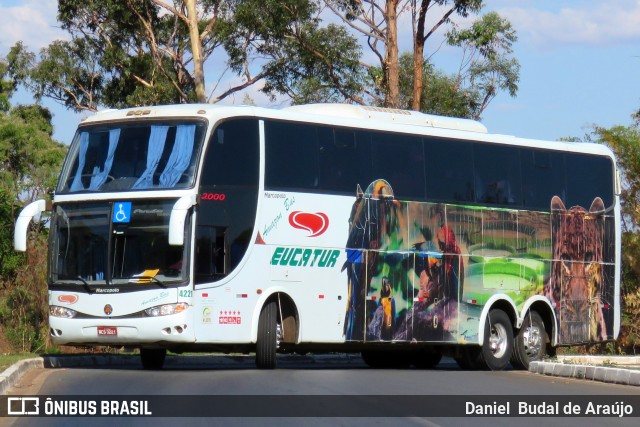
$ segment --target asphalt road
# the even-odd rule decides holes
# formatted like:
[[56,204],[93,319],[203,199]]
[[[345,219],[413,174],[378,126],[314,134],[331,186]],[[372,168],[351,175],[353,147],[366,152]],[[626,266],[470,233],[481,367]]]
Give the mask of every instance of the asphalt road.
[[[485,372],[460,370],[452,360],[446,359],[434,370],[370,369],[359,360],[291,358],[281,362],[276,370],[257,370],[248,358],[229,363],[227,359],[208,358],[170,366],[160,371],[145,371],[134,365],[110,366],[91,368],[35,369],[25,375],[8,394],[16,396],[53,396],[57,400],[80,397],[87,400],[109,398],[162,399],[153,409],[156,413],[171,414],[172,418],[94,417],[25,417],[0,419],[0,424],[16,426],[88,426],[141,425],[149,426],[202,425],[271,425],[275,426],[352,425],[483,426],[487,425],[550,426],[578,426],[621,425],[636,426],[640,424],[640,388],[581,380],[543,376],[522,371]],[[608,398],[618,401],[626,398],[633,408],[633,417],[600,418],[591,416],[547,417],[479,417],[460,413],[461,401],[477,404],[496,402],[495,406],[511,400],[510,414],[517,414],[516,401],[533,402],[544,401],[552,411],[554,402],[560,402],[561,409],[568,399],[583,405],[591,401],[596,404],[606,403]],[[185,411],[214,411],[215,405],[229,417],[185,417]],[[271,415],[294,415],[307,412],[313,416],[307,418],[251,416],[256,414],[269,415],[268,404],[273,410]],[[404,411],[413,416],[398,417]],[[441,413],[461,417],[440,417]],[[614,410],[624,405],[611,405]],[[338,414],[332,418],[324,414]]]

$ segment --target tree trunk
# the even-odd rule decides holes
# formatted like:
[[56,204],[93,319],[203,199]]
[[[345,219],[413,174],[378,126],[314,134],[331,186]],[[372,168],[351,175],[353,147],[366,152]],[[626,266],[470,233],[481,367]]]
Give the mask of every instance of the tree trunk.
[[426,40],[425,35],[425,26],[426,14],[430,4],[430,0],[423,0],[418,13],[416,33],[414,36],[414,56],[413,77],[412,110],[421,111],[421,99],[424,82],[423,83],[424,69],[423,71],[424,63],[423,57],[424,55],[424,48]]
[[421,37],[417,37],[415,41],[414,52],[413,79],[413,83],[412,102],[411,109],[417,111],[421,111],[421,99],[423,87],[423,64],[424,42]]
[[198,102],[206,102],[205,84],[203,67],[202,46],[198,25],[199,21],[196,9],[196,0],[185,0],[188,16],[189,33],[192,51],[194,68],[194,81],[196,97]]
[[385,66],[386,70],[387,92],[386,106],[393,108],[400,108],[399,73],[398,45],[397,28],[397,12],[398,0],[387,0],[386,4],[387,24],[386,51]]

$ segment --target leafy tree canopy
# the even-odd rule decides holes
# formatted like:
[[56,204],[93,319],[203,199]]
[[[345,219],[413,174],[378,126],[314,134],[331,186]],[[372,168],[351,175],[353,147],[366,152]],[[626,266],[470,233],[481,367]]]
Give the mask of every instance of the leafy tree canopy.
[[[347,32],[334,26],[322,27],[317,3],[311,0],[177,0],[170,2],[159,0],[90,0],[79,2],[72,0],[59,0],[59,21],[72,37],[70,41],[55,41],[35,55],[19,44],[14,47],[23,67],[16,74],[19,81],[31,89],[37,98],[49,97],[76,111],[96,111],[100,106],[121,107],[170,103],[201,102],[217,102],[260,81],[264,82],[262,90],[269,95],[288,94],[296,100],[297,93],[306,91],[311,82],[336,93],[342,93],[344,98],[357,91],[359,47]],[[204,74],[204,63],[209,64],[207,79]]]

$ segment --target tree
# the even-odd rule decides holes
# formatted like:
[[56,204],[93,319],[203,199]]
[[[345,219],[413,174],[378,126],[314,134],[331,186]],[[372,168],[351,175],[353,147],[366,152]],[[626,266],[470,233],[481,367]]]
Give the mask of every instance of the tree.
[[632,246],[638,250],[630,251],[624,254],[625,261],[640,278],[640,256],[636,258],[636,254],[640,255],[640,218],[640,129],[632,127],[618,126],[609,129],[597,127],[594,132],[596,140],[609,146],[616,155],[621,174],[621,182],[622,186],[621,197],[622,219],[623,232],[628,236],[624,239]]
[[24,61],[30,59],[19,54],[19,49],[21,49],[21,44],[17,45],[18,50],[14,47],[9,53],[5,59],[0,59],[0,112],[6,113],[10,108],[10,99],[16,90],[17,86],[24,77],[23,71],[27,68]]
[[[473,98],[481,97],[479,106],[473,109],[473,115],[464,116],[477,119],[499,90],[508,90],[512,96],[516,94],[519,69],[517,61],[509,57],[516,35],[509,22],[495,13],[486,14],[474,22],[470,28],[460,30],[453,24],[453,17],[465,18],[480,11],[483,5],[482,0],[324,0],[325,4],[349,26],[366,37],[367,43],[380,65],[364,64],[370,78],[370,86],[363,91],[369,96],[371,103],[382,106],[408,108],[424,111],[439,110],[430,105],[432,99],[422,99],[437,92],[426,87],[426,83],[443,82],[444,73],[436,69],[431,61],[434,52],[428,55],[425,51],[426,42],[436,34],[448,26],[450,30],[443,34],[447,43],[462,49],[462,60],[452,88],[458,87],[457,97],[466,97],[470,91],[475,94]],[[411,73],[407,75],[407,65],[405,55],[399,55],[397,20],[408,15],[412,19],[413,45]],[[426,23],[429,16],[435,17],[435,24],[428,28]]]
[[66,151],[65,146],[53,140],[50,133],[43,128],[52,129],[45,117],[51,115],[48,111],[39,107],[19,107],[7,113],[0,114],[0,190],[12,195],[16,202],[25,203],[32,201],[45,195],[54,188],[60,167]]
[[[424,51],[427,40],[435,34],[442,26],[451,22],[451,15],[458,15],[462,17],[466,17],[471,13],[478,13],[482,7],[482,0],[456,0],[451,2],[447,0],[411,0],[412,20],[414,24],[413,32],[414,38],[413,57],[414,55],[412,109],[419,110],[421,103],[423,80],[423,59],[425,55]],[[429,12],[439,7],[444,7],[439,14],[440,18],[436,22],[429,30],[426,26],[426,19]]]
[[508,56],[512,53],[512,44],[518,39],[515,32],[508,20],[501,18],[495,11],[482,16],[472,24],[469,28],[461,30],[453,29],[448,33],[448,43],[453,46],[457,46],[463,49],[463,59],[457,77],[459,85],[471,88],[477,92],[480,98],[480,104],[477,111],[471,118],[478,119],[490,102],[499,92],[505,90],[513,97],[517,94],[520,67],[517,60]]
[[264,91],[273,94],[277,93],[289,96],[293,104],[320,102],[340,102],[345,100],[362,103],[363,101],[359,93],[364,83],[364,74],[360,64],[360,48],[356,41],[344,28],[334,25],[321,28],[314,25],[304,25],[297,27],[285,40],[279,51],[271,53],[275,59],[269,66],[269,72],[265,79]]
[[76,39],[70,41],[57,40],[41,50],[38,63],[34,54],[28,51],[22,43],[18,43],[12,48],[12,52],[24,58],[25,70],[24,75],[21,80],[34,94],[38,102],[44,97],[52,99],[76,111],[97,111],[98,107],[108,96],[103,86],[104,79],[100,72],[98,63],[100,56],[91,48],[91,44],[84,40]]
[[[262,80],[266,81],[263,91],[271,95],[278,93],[295,93],[304,86],[303,79],[314,78],[327,88],[353,74],[349,61],[335,61],[338,50],[350,59],[360,51],[356,43],[349,43],[350,37],[342,31],[337,40],[329,36],[333,30],[320,27],[317,5],[311,0],[177,0],[170,2],[159,0],[91,0],[83,2],[60,0],[58,20],[72,36],[71,41],[56,41],[41,51],[37,57],[22,48],[23,63],[27,64],[22,81],[39,97],[49,97],[76,111],[96,111],[99,106],[118,107],[170,103],[201,102],[217,102]],[[206,63],[217,65],[216,74],[205,77]],[[220,80],[228,77],[231,83],[224,88]]]
[[[448,75],[437,69],[431,64],[425,61],[423,68],[423,85],[420,99],[421,103],[418,110],[425,113],[456,117],[462,117],[469,118],[478,116],[480,111],[481,97],[479,91],[472,87],[463,87],[458,76],[454,75]],[[407,107],[411,105],[413,100],[413,69],[414,62],[413,57],[409,52],[400,56],[400,85],[401,105]]]
[[13,49],[5,59],[0,59],[0,99],[3,100],[0,116],[0,331],[19,351],[38,351],[44,346],[48,336],[46,324],[47,303],[46,294],[46,241],[47,231],[43,219],[32,224],[31,243],[26,254],[16,253],[13,248],[13,233],[17,213],[21,205],[42,197],[54,188],[66,148],[52,139],[51,113],[40,105],[17,106],[12,108],[9,102],[19,80],[23,78],[20,70],[27,69],[22,61],[29,58]]
[[[378,59],[380,65],[369,74],[375,83],[374,90],[366,90],[367,95],[373,98],[375,104],[399,108],[399,72],[398,39],[397,23],[400,0],[386,0],[382,1],[366,0],[323,0],[327,7],[353,29],[366,37],[368,46]],[[370,65],[365,65],[366,68],[374,68]]]
[[609,146],[615,152],[621,176],[622,240],[622,273],[623,321],[621,337],[619,344],[623,351],[635,351],[635,347],[640,341],[640,129],[633,127],[618,126],[607,129],[598,127],[594,130],[593,139]]
[[[52,115],[49,110],[38,105],[10,107],[10,105],[0,112],[0,193],[18,203],[30,202],[43,195],[54,188],[60,166],[67,148],[53,139]],[[20,62],[22,57],[12,50],[5,60],[0,59],[0,98],[9,99],[17,84],[16,78],[20,77],[19,73],[13,71]],[[14,74],[14,79],[10,78],[10,74]]]

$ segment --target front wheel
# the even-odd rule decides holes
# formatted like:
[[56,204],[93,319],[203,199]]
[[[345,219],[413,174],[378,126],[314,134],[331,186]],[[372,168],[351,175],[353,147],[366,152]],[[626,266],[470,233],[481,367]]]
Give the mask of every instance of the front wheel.
[[513,326],[509,317],[505,312],[499,309],[492,309],[489,313],[484,330],[484,341],[479,354],[478,366],[494,371],[503,370],[509,363],[513,350],[514,345],[513,332]]
[[548,336],[544,324],[542,317],[535,311],[530,311],[526,316],[524,322],[514,338],[514,349],[511,362],[514,367],[522,369],[528,369],[531,362],[542,360],[547,351]]
[[277,322],[278,307],[276,301],[271,301],[264,306],[260,314],[258,325],[258,334],[256,344],[256,366],[261,369],[272,369],[276,368],[276,355],[278,344],[278,320]]
[[144,369],[149,370],[159,370],[163,367],[166,355],[166,349],[153,349],[141,348],[140,351],[141,362]]

